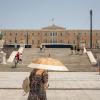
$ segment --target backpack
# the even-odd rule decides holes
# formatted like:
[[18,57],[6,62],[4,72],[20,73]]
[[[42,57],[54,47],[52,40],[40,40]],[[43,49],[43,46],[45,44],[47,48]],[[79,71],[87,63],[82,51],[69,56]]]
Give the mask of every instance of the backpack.
[[29,86],[30,82],[28,77],[27,77],[23,80],[22,87],[25,93],[28,93],[30,91],[30,87]]

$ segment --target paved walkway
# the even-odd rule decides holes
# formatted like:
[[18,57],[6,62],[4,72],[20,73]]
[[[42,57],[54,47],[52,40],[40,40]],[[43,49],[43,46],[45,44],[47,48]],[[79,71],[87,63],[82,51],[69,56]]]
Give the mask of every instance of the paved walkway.
[[[30,48],[25,48],[23,52],[23,62],[24,64],[28,64],[34,60],[32,59],[35,59],[41,57],[48,57],[50,52],[50,56],[53,58],[54,58],[58,59],[66,65],[69,64],[76,64],[74,65],[79,64],[84,64],[85,61],[85,64],[90,65],[90,63],[88,57],[87,58],[86,54],[81,55],[77,55],[75,54],[71,55],[71,53],[70,49],[66,48],[46,48],[44,52],[40,52],[40,49],[38,48],[32,48],[28,49]],[[84,63],[83,61],[84,59]]]
[[51,57],[59,60],[70,70],[68,71],[78,71],[76,72],[83,71],[87,72],[92,71],[96,71],[99,69],[95,66],[92,66],[90,63],[88,58],[86,54],[80,55],[79,54],[77,55],[74,53],[72,56],[71,53],[70,49],[64,48],[47,48],[46,47],[45,52],[40,52],[40,49],[38,48],[25,48],[23,52],[23,59],[22,63],[24,64],[18,64],[17,68],[16,69],[14,68],[12,68],[12,66],[14,67],[14,63],[10,64],[8,64],[4,65],[0,64],[0,72],[6,72],[4,71],[9,72],[7,71],[13,72],[17,71],[18,73],[19,71],[22,72],[30,71],[32,70],[31,68],[27,68],[27,65],[31,63],[34,59],[42,57],[48,57],[48,56],[50,52]]
[[[100,100],[100,74],[99,76],[97,72],[49,72],[49,84],[50,86],[48,90],[47,91],[47,100]],[[28,94],[24,96],[23,95],[23,91],[21,87],[22,82],[25,77],[28,76],[29,76],[29,72],[0,72],[0,100],[26,100]]]

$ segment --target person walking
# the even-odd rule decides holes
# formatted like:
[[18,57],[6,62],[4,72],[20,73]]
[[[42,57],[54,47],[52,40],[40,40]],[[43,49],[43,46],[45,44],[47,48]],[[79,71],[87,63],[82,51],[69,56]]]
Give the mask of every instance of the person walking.
[[47,89],[49,85],[48,84],[48,72],[47,72],[48,70],[59,71],[68,71],[67,67],[63,65],[63,63],[56,59],[48,57],[41,57],[43,58],[38,58],[31,62],[27,67],[31,68],[35,68],[34,69],[31,73],[29,77],[29,79],[30,81],[28,86],[30,86],[29,89],[30,87],[29,95],[27,100],[47,100],[46,93],[46,89]]
[[73,46],[70,47],[71,52],[71,56],[73,53]]
[[41,53],[43,48],[41,44],[40,46],[40,51]]
[[20,63],[23,64],[22,59],[23,61],[22,57],[23,59],[22,53],[20,53],[19,58]]
[[75,54],[77,54],[77,46],[75,46]]
[[29,85],[30,89],[28,99],[26,100],[47,100],[46,94],[46,90],[48,87],[48,83],[47,85],[48,81],[48,74],[46,70],[40,69],[34,69],[31,73],[29,77],[30,84]]
[[19,60],[20,56],[19,58],[20,54],[19,52],[15,55],[15,60],[16,58],[18,64]]
[[18,63],[19,63],[19,56],[20,56],[19,52],[15,55],[14,62],[14,67],[12,68],[16,68]]

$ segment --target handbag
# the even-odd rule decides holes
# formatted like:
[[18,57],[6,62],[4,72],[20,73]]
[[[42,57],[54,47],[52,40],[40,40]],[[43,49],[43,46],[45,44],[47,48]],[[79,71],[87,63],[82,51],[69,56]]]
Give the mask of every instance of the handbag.
[[28,77],[27,77],[23,80],[22,87],[23,89],[26,94],[30,91],[30,85],[29,87],[30,81]]

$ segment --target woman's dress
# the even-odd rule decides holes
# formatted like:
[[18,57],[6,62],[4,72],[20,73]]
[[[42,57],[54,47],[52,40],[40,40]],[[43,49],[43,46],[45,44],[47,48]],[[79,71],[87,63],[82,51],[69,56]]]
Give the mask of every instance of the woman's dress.
[[48,81],[48,74],[45,70],[42,74],[43,75],[36,75],[36,72],[33,70],[30,75],[29,80],[30,78],[30,90],[29,95],[27,100],[47,100],[46,95],[46,91],[44,86]]

